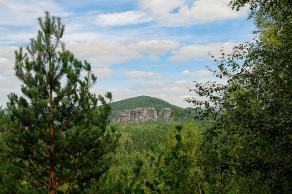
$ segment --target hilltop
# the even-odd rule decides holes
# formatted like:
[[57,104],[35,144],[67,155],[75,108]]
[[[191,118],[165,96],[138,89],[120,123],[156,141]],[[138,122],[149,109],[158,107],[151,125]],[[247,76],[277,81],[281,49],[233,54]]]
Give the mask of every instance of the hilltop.
[[172,110],[176,110],[180,112],[183,112],[184,110],[183,108],[173,105],[161,99],[153,97],[147,96],[138,96],[136,97],[130,98],[118,101],[111,103],[112,107],[112,117],[116,117],[118,115],[122,112],[128,110],[139,108],[158,108],[156,109],[165,108],[169,108]]

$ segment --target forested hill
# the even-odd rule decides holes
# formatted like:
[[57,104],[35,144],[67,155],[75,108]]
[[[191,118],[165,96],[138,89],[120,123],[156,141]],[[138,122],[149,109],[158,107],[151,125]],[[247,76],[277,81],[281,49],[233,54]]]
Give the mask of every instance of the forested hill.
[[112,105],[112,116],[114,117],[118,115],[120,113],[126,110],[129,110],[137,108],[143,108],[147,107],[154,108],[169,108],[173,110],[178,110],[183,111],[183,108],[173,105],[165,101],[158,98],[147,96],[138,96],[136,97],[130,98],[119,101],[114,102],[110,105]]

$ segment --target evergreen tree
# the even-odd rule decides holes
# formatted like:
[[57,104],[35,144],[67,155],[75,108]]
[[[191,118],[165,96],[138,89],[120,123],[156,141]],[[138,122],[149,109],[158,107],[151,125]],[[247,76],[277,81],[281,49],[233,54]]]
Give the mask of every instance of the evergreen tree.
[[59,17],[51,17],[47,12],[45,17],[39,19],[40,29],[35,39],[31,39],[25,50],[21,48],[15,52],[15,67],[16,75],[22,83],[21,89],[22,95],[10,94],[7,109],[9,115],[14,124],[7,133],[3,134],[1,157],[2,164],[0,182],[0,190],[5,193],[52,193],[66,191],[76,193],[85,192],[98,181],[100,177],[108,168],[108,163],[105,159],[106,154],[114,149],[117,136],[113,132],[113,128],[109,127],[109,121],[110,107],[108,103],[111,99],[111,94],[107,93],[104,97],[93,94],[90,90],[96,81],[96,76],[92,74],[90,64],[86,61],[82,62],[74,57],[61,40],[65,28]]

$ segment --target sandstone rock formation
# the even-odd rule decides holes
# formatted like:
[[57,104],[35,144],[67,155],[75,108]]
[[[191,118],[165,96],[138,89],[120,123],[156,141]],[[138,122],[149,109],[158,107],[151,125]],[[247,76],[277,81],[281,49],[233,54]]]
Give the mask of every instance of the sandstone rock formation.
[[137,109],[129,110],[125,111],[120,114],[115,120],[116,122],[123,123],[141,123],[147,121],[169,120],[171,120],[171,109],[169,108],[163,108],[159,109],[151,108],[135,108]]

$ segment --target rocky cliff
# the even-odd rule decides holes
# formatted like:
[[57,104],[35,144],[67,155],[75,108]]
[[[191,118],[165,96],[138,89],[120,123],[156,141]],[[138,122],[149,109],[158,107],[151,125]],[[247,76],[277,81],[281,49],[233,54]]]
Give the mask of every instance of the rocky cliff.
[[137,109],[128,110],[121,113],[120,114],[115,120],[116,122],[123,123],[141,123],[147,121],[169,120],[171,120],[171,109],[169,108],[162,108],[158,109],[154,108],[135,108]]

